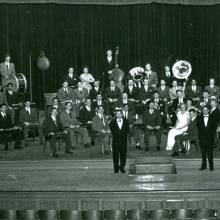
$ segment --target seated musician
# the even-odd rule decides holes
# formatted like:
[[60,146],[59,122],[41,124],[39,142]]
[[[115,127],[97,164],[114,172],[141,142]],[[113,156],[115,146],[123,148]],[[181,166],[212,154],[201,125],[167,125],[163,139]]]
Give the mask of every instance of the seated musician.
[[159,110],[161,117],[161,126],[162,128],[166,128],[166,115],[167,117],[166,107],[164,102],[161,98],[160,100],[159,93],[158,91],[155,91],[153,95],[153,99],[151,100],[155,103],[154,104],[155,109]]
[[161,81],[160,79],[160,85],[157,90],[159,94],[160,99],[161,99],[166,103],[168,102],[170,98],[169,91],[169,87],[166,86],[166,81],[162,79]]
[[2,84],[0,82],[0,104],[4,104],[8,105],[5,93],[4,93],[2,88]]
[[196,119],[196,110],[194,109],[190,109],[189,112],[190,119],[189,120],[188,127],[187,131],[181,134],[175,136],[175,143],[173,147],[173,152],[172,156],[178,156],[179,154],[179,150],[181,150],[181,152],[186,153],[186,150],[183,143],[184,141],[197,140],[198,138],[197,124]]
[[145,151],[149,151],[149,138],[152,132],[156,135],[157,146],[157,150],[160,150],[161,138],[161,118],[159,110],[155,109],[154,106],[154,102],[152,101],[150,101],[149,105],[149,109],[146,109],[143,115],[144,134]]
[[88,94],[92,88],[92,85],[91,85],[95,80],[92,74],[90,73],[89,72],[88,66],[84,66],[83,69],[83,73],[79,76],[81,77],[79,77],[82,83],[82,87],[88,90]]
[[115,114],[113,113],[116,106],[117,106],[117,102],[120,97],[121,97],[121,93],[119,88],[117,87],[116,86],[114,80],[111,80],[110,82],[110,86],[105,89],[105,98],[108,102],[108,108],[110,112],[111,115]]
[[31,102],[28,100],[26,100],[24,108],[21,109],[19,113],[19,121],[23,128],[23,132],[25,144],[26,148],[28,146],[27,142],[29,129],[37,130],[39,135],[40,143],[41,145],[43,142],[43,133],[42,126],[39,122],[39,119],[37,109],[33,107],[31,107]]
[[65,104],[66,101],[71,101],[72,103],[73,99],[73,90],[70,88],[69,87],[68,81],[63,81],[62,86],[63,87],[59,89],[57,93],[57,96],[59,103],[64,104]]
[[89,94],[89,98],[91,99],[92,103],[96,98],[98,94],[102,94],[102,90],[100,86],[100,82],[101,81],[98,80],[94,81],[93,86],[94,87],[90,90]]
[[97,114],[93,117],[92,122],[92,126],[93,130],[97,133],[95,134],[99,136],[97,137],[102,140],[104,145],[104,153],[107,154],[109,153],[110,149],[109,143],[110,141],[110,134],[109,123],[107,117],[104,113],[104,109],[103,106],[98,106],[97,109]]
[[17,92],[13,91],[13,85],[12,83],[8,83],[7,86],[7,88],[5,92],[6,97],[8,105],[8,111],[11,116],[13,124],[15,121],[15,111],[18,112],[18,105],[19,105],[17,101]]
[[132,104],[128,98],[128,94],[124,92],[123,91],[121,98],[120,96],[117,102],[117,107],[121,108],[125,105],[129,105],[129,108],[132,109],[133,109],[131,105],[132,105]]
[[207,90],[210,96],[215,96],[217,99],[218,101],[220,94],[220,90],[219,86],[216,86],[215,84],[215,80],[214,78],[210,78],[209,81],[209,86],[208,84],[205,88],[206,92]]
[[56,148],[56,138],[59,137],[63,138],[65,141],[65,146],[66,152],[70,152],[71,145],[70,142],[70,136],[68,132],[66,131],[62,132],[62,126],[57,116],[58,116],[58,112],[57,108],[52,107],[50,110],[50,114],[48,115],[47,116],[43,124],[44,126],[44,133],[46,138],[49,139],[50,143],[50,146],[52,150],[52,156],[56,158],[58,157],[57,151]]
[[89,95],[88,91],[87,89],[82,87],[82,82],[79,81],[77,84],[77,86],[73,91],[73,95],[74,103],[73,108],[76,113],[76,114],[78,118],[79,112],[79,111],[81,107],[84,103],[86,99]]
[[10,114],[6,113],[7,107],[7,105],[5,104],[1,104],[0,107],[0,142],[4,143],[6,152],[8,149],[8,142],[12,140],[15,140],[14,148],[17,149],[22,149],[21,145],[22,133],[20,129],[17,126],[13,125]]
[[203,106],[209,106],[210,108],[210,104],[211,100],[210,102],[210,96],[208,91],[206,90],[204,90],[202,94],[202,98],[200,99],[199,106],[200,110]]
[[64,76],[64,77],[63,81],[67,81],[70,88],[74,89],[76,87],[78,80],[77,74],[74,72],[74,67],[69,67],[68,72],[68,74]]
[[[87,129],[83,127],[81,127],[77,118],[76,113],[77,112],[72,111],[72,106],[71,102],[66,102],[65,105],[65,110],[61,112],[60,116],[60,120],[63,127],[63,128],[69,132],[70,132],[70,135],[71,147],[74,148],[74,133],[77,132],[80,136],[81,134],[84,143],[84,147],[87,148],[91,147],[90,146],[90,140]],[[73,153],[70,151],[66,151],[66,153]]]
[[128,104],[124,104],[122,107],[122,109],[123,117],[129,120],[130,128],[129,133],[131,134],[128,136],[128,140],[130,144],[131,142],[131,137],[134,137],[134,141],[136,146],[136,149],[142,149],[140,145],[140,139],[142,132],[142,128],[141,130],[140,124],[137,123],[138,116],[136,116],[136,112],[134,110],[130,109]]
[[59,116],[62,110],[61,105],[60,105],[57,97],[54,97],[52,101],[52,105],[47,108],[47,110],[46,115],[49,116],[51,115],[51,110],[54,108],[58,109],[57,110],[58,116]]
[[85,105],[80,109],[79,116],[79,121],[81,126],[87,129],[87,130],[92,141],[91,142],[93,146],[94,144],[94,134],[92,128],[92,121],[93,117],[95,114],[95,113],[92,108],[91,105],[91,101],[88,97],[85,102]]
[[108,116],[109,115],[108,102],[105,100],[103,98],[101,94],[97,94],[97,96],[95,100],[93,100],[92,104],[92,108],[93,112],[97,112],[95,111],[98,107],[99,106],[103,106],[104,110],[104,114]]
[[172,86],[169,90],[169,94],[171,102],[172,101],[177,98],[177,93],[176,93],[178,89],[178,84],[177,80],[173,80],[172,85]]
[[194,106],[198,106],[202,93],[202,89],[201,87],[197,85],[197,83],[195,79],[192,79],[191,84],[191,85],[186,86],[186,88],[185,92],[186,96],[187,99],[191,99],[193,103]]
[[141,112],[145,112],[143,111],[147,108],[148,104],[152,97],[153,93],[156,90],[151,86],[149,84],[149,79],[144,79],[143,83],[143,87],[141,87],[139,95],[140,95],[140,98],[142,102]]
[[177,97],[177,98],[173,100],[172,107],[174,111],[176,111],[178,107],[179,107],[181,103],[186,103],[186,97],[185,99],[184,94],[182,90],[178,90],[176,91]]
[[128,85],[125,87],[123,92],[126,93],[127,93],[128,97],[129,100],[131,101],[135,101],[139,99],[138,94],[139,96],[139,91],[137,87],[134,86],[134,81],[131,79],[128,80]]

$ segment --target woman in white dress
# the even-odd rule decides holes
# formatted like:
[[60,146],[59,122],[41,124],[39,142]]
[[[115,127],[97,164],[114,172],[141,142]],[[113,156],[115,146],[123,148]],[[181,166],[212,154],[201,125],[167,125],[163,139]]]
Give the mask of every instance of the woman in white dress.
[[172,150],[173,147],[175,142],[175,136],[178,135],[182,134],[187,131],[188,127],[189,119],[189,113],[186,108],[186,106],[183,102],[180,106],[180,110],[177,113],[177,119],[175,127],[170,130],[168,134],[166,150]]
[[82,83],[82,87],[87,89],[88,91],[89,92],[92,87],[91,82],[92,84],[95,80],[92,74],[89,73],[88,68],[86,65],[84,68],[83,66],[83,73],[79,76],[81,77],[79,77]]

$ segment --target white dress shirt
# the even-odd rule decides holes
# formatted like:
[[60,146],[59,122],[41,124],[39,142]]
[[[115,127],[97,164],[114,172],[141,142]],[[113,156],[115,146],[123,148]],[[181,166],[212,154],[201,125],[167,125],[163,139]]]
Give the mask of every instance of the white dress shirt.
[[117,119],[117,124],[120,130],[121,130],[123,123],[123,119]]

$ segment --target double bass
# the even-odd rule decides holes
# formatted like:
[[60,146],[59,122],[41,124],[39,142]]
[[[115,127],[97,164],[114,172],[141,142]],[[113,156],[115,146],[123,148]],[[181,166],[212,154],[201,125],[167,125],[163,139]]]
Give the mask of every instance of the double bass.
[[118,67],[118,61],[119,47],[116,47],[115,54],[115,66],[110,72],[112,73],[109,76],[109,78],[110,80],[114,80],[116,85],[120,90],[122,92],[123,92],[124,86],[124,82],[123,84],[125,74],[124,71],[119,68]]

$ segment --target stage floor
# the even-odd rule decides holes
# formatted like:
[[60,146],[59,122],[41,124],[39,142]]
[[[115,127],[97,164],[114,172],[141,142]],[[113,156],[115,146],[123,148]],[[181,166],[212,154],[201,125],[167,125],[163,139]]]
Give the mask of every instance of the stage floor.
[[[176,164],[177,174],[166,174],[166,180],[161,182],[148,182],[144,177],[129,175],[128,170],[128,164],[126,169],[127,173],[125,174],[113,174],[112,160],[108,159],[102,160],[95,159],[97,160],[59,160],[37,161],[0,161],[0,191],[23,191],[52,192],[56,191],[95,192],[109,192],[113,191],[128,192],[155,191],[203,191],[220,190],[220,159],[215,159],[215,172],[210,172],[209,170],[199,171],[200,163],[200,159],[175,159],[174,162]],[[127,164],[134,162],[134,159],[129,159]],[[146,178],[151,178],[149,174]]]

